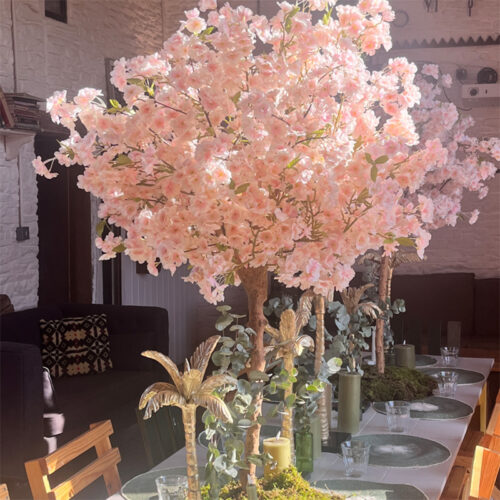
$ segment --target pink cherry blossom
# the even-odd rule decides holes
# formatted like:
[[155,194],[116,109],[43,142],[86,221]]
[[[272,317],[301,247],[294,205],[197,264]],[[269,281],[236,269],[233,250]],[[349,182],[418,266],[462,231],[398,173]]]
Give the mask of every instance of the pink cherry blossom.
[[[215,0],[201,0],[198,7],[185,12],[186,18],[158,53],[116,61],[110,80],[123,93],[126,105],[106,105],[99,90],[83,89],[69,102],[65,91],[55,93],[47,103],[51,118],[71,131],[54,157],[63,165],[81,164],[85,167],[77,185],[102,200],[98,215],[125,230],[123,239],[111,234],[96,241],[106,260],[121,250],[133,260],[147,263],[150,274],[158,274],[158,263],[172,272],[189,262],[187,281],[197,283],[207,301],[222,301],[226,286],[239,283],[238,269],[265,266],[285,285],[309,288],[326,295],[349,284],[356,258],[370,249],[384,248],[386,254],[397,250],[400,241],[413,240],[421,256],[429,243],[431,229],[456,222],[461,215],[461,197],[466,189],[484,196],[500,150],[499,140],[477,140],[466,135],[472,121],[460,116],[455,107],[440,98],[439,68],[427,65],[419,76],[415,65],[402,58],[390,59],[386,68],[370,71],[365,60],[379,49],[391,47],[389,23],[395,16],[387,0],[360,0],[358,5],[335,5],[335,1],[280,2],[277,14],[269,19],[253,14],[249,8],[226,4],[218,9]],[[40,175],[55,176],[47,167],[53,160],[36,159],[32,164]],[[330,16],[312,15],[311,11],[333,8]],[[86,129],[81,136],[74,127],[78,119]]]

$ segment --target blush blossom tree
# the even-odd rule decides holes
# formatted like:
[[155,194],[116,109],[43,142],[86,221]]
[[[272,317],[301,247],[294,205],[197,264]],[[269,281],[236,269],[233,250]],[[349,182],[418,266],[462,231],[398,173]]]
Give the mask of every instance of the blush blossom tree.
[[[500,161],[500,139],[495,137],[479,139],[468,134],[468,130],[475,124],[473,118],[460,112],[456,105],[447,98],[446,89],[452,86],[452,77],[447,74],[442,74],[438,66],[433,64],[425,64],[415,80],[421,92],[420,103],[410,112],[420,137],[420,143],[412,147],[417,150],[430,140],[438,139],[443,147],[443,161],[428,169],[419,188],[413,192],[407,192],[401,201],[403,204],[410,203],[418,207],[423,225],[427,232],[423,237],[430,237],[430,232],[445,226],[455,226],[460,219],[473,225],[477,220],[480,211],[464,212],[462,208],[462,197],[466,191],[477,192],[480,200],[488,194],[487,182],[495,175],[497,168],[494,162]],[[393,269],[400,263],[416,260],[411,253],[395,253],[398,243],[394,242],[391,246],[387,245],[384,253],[380,258],[379,283],[379,297],[382,303],[390,304],[390,292]],[[384,372],[384,332],[385,318],[378,317],[376,327],[377,367],[380,374]],[[422,252],[418,252],[418,257],[423,258]]]
[[[265,371],[263,304],[267,297],[267,277],[270,270],[282,283],[325,295],[345,288],[354,275],[353,264],[366,250],[412,243],[423,253],[430,237],[423,224],[419,203],[400,203],[405,193],[416,193],[427,173],[442,165],[447,153],[437,138],[420,141],[409,109],[421,98],[414,80],[416,66],[402,58],[392,59],[382,71],[368,71],[364,60],[381,48],[390,49],[389,23],[395,16],[386,0],[360,0],[356,6],[321,0],[279,3],[278,13],[269,20],[244,7],[216,6],[216,0],[201,0],[199,8],[187,11],[178,31],[168,39],[160,53],[116,61],[110,81],[123,93],[124,104],[112,100],[107,106],[98,90],[84,88],[69,102],[64,91],[55,93],[47,102],[52,119],[71,131],[54,158],[63,165],[81,164],[86,168],[77,185],[102,200],[99,211],[100,218],[124,230],[124,237],[111,233],[95,241],[107,260],[121,251],[137,262],[147,262],[150,274],[157,274],[159,264],[173,273],[180,265],[189,264],[189,274],[183,279],[197,284],[205,299],[213,303],[222,300],[226,286],[243,284],[248,297],[249,325],[255,332],[250,370]],[[258,453],[262,394],[255,396],[253,422],[246,436],[246,457]],[[33,162],[37,172],[51,178],[51,163],[38,158]],[[255,466],[249,462],[250,474],[255,475]]]

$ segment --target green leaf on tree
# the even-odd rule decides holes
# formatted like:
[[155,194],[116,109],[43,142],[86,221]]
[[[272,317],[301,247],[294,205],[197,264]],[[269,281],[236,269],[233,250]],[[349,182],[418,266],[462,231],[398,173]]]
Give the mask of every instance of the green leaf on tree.
[[374,182],[376,181],[377,176],[378,172],[378,168],[374,165],[372,165],[370,173],[371,180]]
[[122,243],[121,243],[112,249],[112,251],[116,253],[120,253],[124,251],[126,248],[124,244]]
[[382,155],[375,160],[375,164],[382,164],[387,162],[389,158],[388,157],[387,155]]
[[250,184],[249,183],[245,183],[243,184],[242,184],[235,189],[235,194],[240,194],[245,192],[248,188]]
[[415,242],[413,239],[406,237],[400,237],[396,238],[396,240],[400,245],[405,246],[411,247],[415,247]]
[[102,235],[106,225],[106,221],[107,220],[103,219],[97,224],[96,228],[96,232],[99,237],[102,237]]

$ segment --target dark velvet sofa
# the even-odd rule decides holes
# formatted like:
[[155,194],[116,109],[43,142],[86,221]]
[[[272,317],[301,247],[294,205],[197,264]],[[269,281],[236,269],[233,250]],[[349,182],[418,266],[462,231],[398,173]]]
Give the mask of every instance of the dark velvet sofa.
[[[29,309],[0,316],[0,466],[1,482],[25,481],[24,461],[47,454],[49,448],[59,445],[87,430],[90,423],[110,418],[114,428],[113,443],[120,448],[121,443],[125,448],[130,436],[130,429],[136,422],[135,410],[141,393],[151,383],[164,377],[158,364],[139,355],[143,350],[152,349],[168,354],[168,312],[164,309],[155,307],[121,306],[93,304],[72,304]],[[107,318],[113,368],[101,374],[56,378],[52,380],[55,391],[51,392],[50,383],[42,374],[42,365],[40,349],[41,337],[39,327],[39,319],[55,319],[105,313]]]

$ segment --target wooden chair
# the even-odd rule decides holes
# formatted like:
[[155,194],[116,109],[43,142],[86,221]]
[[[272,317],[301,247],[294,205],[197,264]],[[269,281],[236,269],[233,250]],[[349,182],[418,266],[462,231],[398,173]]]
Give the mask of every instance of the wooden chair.
[[5,483],[1,483],[3,484],[0,484],[0,500],[10,500],[8,489],[6,484]]
[[153,467],[173,454],[185,445],[184,432],[181,413],[179,409],[172,407],[162,407],[148,419],[144,420],[143,417],[144,411],[136,410],[136,415],[144,446],[149,467]]
[[500,467],[500,452],[478,445],[475,451],[473,463],[471,469],[461,466],[454,466],[448,478],[447,484],[441,496],[440,500],[477,500],[494,498],[495,499],[499,498],[500,493],[495,484]]
[[[496,403],[489,421],[486,426],[486,420],[481,426],[485,430],[479,431],[468,429],[454,465],[470,467],[473,459],[475,449],[485,435],[495,435],[500,436],[500,391],[499,391],[496,399]],[[485,393],[486,384],[483,389]]]
[[[117,466],[121,459],[118,448],[112,448],[109,437],[113,432],[111,421],[107,420],[102,422],[91,424],[89,431],[67,443],[45,457],[32,460],[25,463],[25,467],[33,497],[37,500],[63,500],[70,499],[97,479],[102,476],[105,482],[108,494],[112,495],[122,488]],[[55,487],[51,487],[48,476],[93,447],[95,447],[97,459]]]

